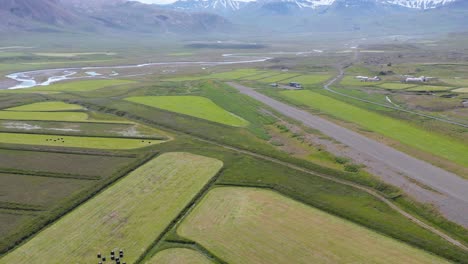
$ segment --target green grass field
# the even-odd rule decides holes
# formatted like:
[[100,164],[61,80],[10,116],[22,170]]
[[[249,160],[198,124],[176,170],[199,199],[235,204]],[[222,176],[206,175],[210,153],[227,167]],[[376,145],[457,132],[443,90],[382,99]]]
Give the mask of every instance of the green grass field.
[[59,147],[74,147],[81,148],[104,149],[132,149],[145,147],[164,142],[163,140],[152,140],[117,138],[91,137],[63,136],[49,135],[33,134],[11,133],[0,133],[0,143],[30,145],[54,146]]
[[451,89],[451,87],[441,86],[440,86],[423,85],[412,88],[406,90],[409,91],[445,91]]
[[202,75],[184,76],[172,77],[165,80],[172,81],[190,81],[199,80],[212,79],[229,80],[242,79],[242,78],[257,74],[262,73],[262,72],[256,69],[246,68],[248,69],[239,69],[235,70],[216,73],[211,73]]
[[375,86],[380,84],[383,82],[364,82],[358,79],[357,79],[353,76],[345,76],[340,82],[339,84],[342,86],[359,86],[363,87],[370,86]]
[[280,74],[280,72],[269,71],[267,72],[259,72],[256,74],[252,75],[242,78],[242,80],[256,80],[266,78],[272,76],[274,76]]
[[163,154],[140,167],[118,182],[62,218],[58,221],[12,252],[0,259],[0,263],[33,263],[39,261],[43,263],[95,263],[97,252],[107,252],[117,247],[125,249],[125,261],[133,264],[145,250],[200,190],[223,166],[222,161],[192,154],[179,152]]
[[461,88],[453,90],[454,92],[463,93],[468,93],[468,88]]
[[188,115],[231,126],[242,127],[248,125],[248,122],[242,118],[231,113],[218,106],[209,99],[204,97],[194,96],[142,96],[140,97],[135,97],[125,98],[129,101],[146,105],[182,114]]
[[212,264],[214,263],[201,254],[196,251],[190,249],[182,248],[173,248],[167,249],[159,252],[151,259],[144,263],[149,264]]
[[300,75],[296,73],[283,73],[269,77],[256,80],[259,82],[266,83],[272,83],[284,81],[285,82],[289,79],[293,77]]
[[134,124],[130,122],[120,119],[106,119],[107,116],[99,116],[99,118],[91,119],[88,113],[80,112],[31,112],[9,111],[0,111],[0,120],[11,120],[34,121],[53,121],[76,122],[103,123],[118,124]]
[[441,81],[450,85],[459,86],[457,87],[464,86],[468,86],[468,79],[456,78],[452,78],[454,79],[442,79]]
[[307,106],[313,109],[316,109],[343,120],[357,124],[364,128],[397,140],[405,144],[452,161],[461,165],[468,166],[468,145],[440,134],[438,134],[418,128],[404,121],[381,115],[320,94],[305,90],[303,91],[283,91],[280,94],[296,103]]
[[65,111],[82,110],[83,108],[82,106],[74,104],[70,104],[58,101],[54,101],[52,102],[42,102],[25,105],[20,106],[6,109],[4,110],[13,111],[22,111],[26,112],[45,111]]
[[433,255],[350,222],[288,198],[272,191],[261,189],[230,187],[221,187],[210,191],[182,223],[177,230],[178,234],[199,243],[228,263],[380,263],[450,263]]
[[24,90],[32,92],[39,91],[65,91],[78,92],[91,91],[107,87],[121,85],[136,83],[134,81],[126,80],[118,80],[111,79],[113,80],[85,80],[69,82],[61,83],[57,83],[47,86],[36,87]]
[[378,87],[391,90],[399,90],[406,89],[416,86],[413,84],[395,83],[384,83],[379,85],[378,86]]
[[304,85],[309,85],[318,84],[322,83],[331,78],[331,75],[325,74],[316,74],[314,75],[304,75],[296,77],[283,81],[284,82],[298,82]]
[[88,117],[89,118],[87,113],[79,112],[29,112],[7,111],[0,111],[0,119],[15,120],[35,120],[58,121],[74,121],[89,122]]

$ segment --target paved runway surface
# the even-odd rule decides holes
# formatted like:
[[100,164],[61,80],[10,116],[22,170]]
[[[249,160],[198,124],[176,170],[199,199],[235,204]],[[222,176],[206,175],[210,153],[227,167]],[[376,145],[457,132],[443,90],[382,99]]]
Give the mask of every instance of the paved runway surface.
[[371,156],[388,166],[442,193],[447,196],[454,198],[468,205],[468,181],[452,173],[446,171],[431,164],[394,149],[384,144],[368,138],[362,135],[307,112],[278,101],[255,91],[251,88],[230,82],[228,84],[243,93],[271,107],[286,116],[302,122],[306,126],[319,130],[324,134],[340,142],[357,151]]

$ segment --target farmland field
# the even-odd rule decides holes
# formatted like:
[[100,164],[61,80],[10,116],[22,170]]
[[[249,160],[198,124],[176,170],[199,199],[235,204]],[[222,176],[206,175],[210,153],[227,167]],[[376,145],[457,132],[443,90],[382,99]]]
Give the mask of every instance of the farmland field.
[[468,86],[468,79],[456,78],[452,78],[454,79],[442,79],[443,82],[451,85],[458,86]]
[[142,97],[135,97],[125,98],[129,101],[174,112],[192,116],[227,125],[240,127],[245,126],[249,123],[246,120],[227,111],[217,105],[207,98],[195,96],[144,96]]
[[383,116],[378,114],[317,93],[309,91],[284,91],[279,93],[296,103],[304,105],[331,115],[340,119],[357,124],[365,128],[397,140],[407,145],[420,149],[447,159],[464,166],[468,165],[468,157],[466,154],[468,151],[468,145],[462,143],[455,139],[452,139],[443,135],[423,130],[403,121],[389,117]]
[[298,82],[304,85],[309,85],[322,83],[331,78],[331,75],[323,74],[318,74],[314,75],[303,75],[291,78],[292,79],[284,80],[284,82]]
[[27,204],[32,205],[47,206],[63,200],[72,196],[84,188],[89,187],[92,183],[88,181],[75,179],[68,179],[47,177],[0,173],[0,182],[3,182],[0,186],[0,202]]
[[136,137],[149,137],[153,138],[164,137],[164,132],[140,124],[108,123],[70,122],[64,122],[32,121],[0,120],[0,130],[3,132],[25,132],[25,131],[45,134],[58,133],[67,133],[67,135],[90,135],[109,136],[113,137],[117,136]]
[[296,73],[282,73],[280,74],[269,77],[256,80],[259,82],[266,83],[271,83],[285,81],[291,78],[300,75]]
[[[192,154],[179,152],[163,154],[140,167],[118,182],[49,227],[23,245],[1,259],[0,263],[29,263],[39,259],[45,263],[93,263],[96,259],[96,252],[108,251],[117,247],[124,248],[126,253],[125,260],[129,263],[133,263],[201,189],[223,166],[222,161]],[[67,241],[67,243],[57,243],[57,241]]]
[[256,74],[242,78],[242,80],[256,80],[266,78],[272,76],[274,76],[280,74],[280,72],[273,72],[268,71],[270,72],[260,72],[257,74]]
[[91,119],[87,113],[83,112],[41,112],[43,111],[35,112],[31,112],[9,111],[0,111],[0,120],[16,120],[53,121],[60,121],[81,122],[85,122],[94,123],[92,122],[101,123],[125,123],[129,124],[129,121],[115,120],[105,120]]
[[468,88],[461,88],[453,90],[454,92],[463,93],[468,93]]
[[33,134],[11,133],[0,133],[0,143],[36,145],[66,147],[92,148],[93,149],[131,149],[144,147],[165,142],[162,140],[140,139],[122,138],[87,137],[50,135]]
[[221,187],[210,191],[178,228],[178,234],[199,243],[228,263],[407,263],[449,263],[440,258],[352,223],[268,190],[260,189],[232,187]]
[[6,111],[0,111],[0,119],[19,120],[37,120],[60,121],[80,121],[84,122],[88,121],[88,114],[81,112],[28,112]]
[[408,91],[445,91],[450,89],[450,87],[442,86],[434,86],[426,85],[422,85],[412,88],[408,89]]
[[134,158],[122,157],[113,157],[98,155],[86,155],[66,153],[61,153],[34,151],[8,150],[0,149],[0,168],[11,170],[19,169],[29,171],[34,171],[69,174],[77,174],[91,176],[109,177],[116,171],[134,161]]
[[48,86],[44,86],[28,89],[26,90],[32,92],[39,91],[65,91],[76,92],[91,91],[107,87],[120,85],[131,84],[135,83],[134,81],[126,80],[111,79],[113,80],[86,80],[69,82],[61,83],[56,83]]
[[342,86],[374,86],[382,83],[380,82],[364,82],[352,76],[345,76],[340,82],[339,84]]
[[55,102],[42,102],[25,105],[20,106],[6,109],[4,110],[13,111],[23,111],[27,112],[44,111],[66,111],[81,110],[84,108],[79,105],[74,104],[70,104],[58,101],[53,101]]
[[[5,238],[14,233],[15,229],[19,228],[23,223],[31,220],[33,216],[26,214],[8,212],[4,212],[0,210],[0,222],[2,223],[0,226],[0,237]],[[3,248],[3,242],[4,244],[3,238],[1,242],[0,240],[0,248]]]
[[416,86],[413,84],[395,83],[384,83],[377,86],[385,89],[394,90],[399,90],[406,89]]
[[145,263],[148,264],[212,264],[212,262],[204,256],[196,251],[190,249],[182,248],[170,248],[172,249],[167,249],[157,253],[154,257]]
[[263,72],[256,69],[252,69],[248,68],[249,69],[240,69],[229,71],[214,73],[213,73],[202,75],[187,76],[173,77],[166,79],[169,81],[193,81],[195,80],[214,79],[228,80],[241,79],[249,76],[258,74]]

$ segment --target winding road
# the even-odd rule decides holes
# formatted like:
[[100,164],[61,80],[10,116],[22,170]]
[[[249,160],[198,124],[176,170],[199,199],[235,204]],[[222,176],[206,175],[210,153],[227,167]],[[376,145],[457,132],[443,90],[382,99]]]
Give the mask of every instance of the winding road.
[[230,81],[228,84],[243,93],[271,107],[280,113],[301,122],[308,127],[316,129],[353,149],[358,152],[367,154],[391,168],[398,171],[407,176],[422,183],[447,196],[451,197],[460,201],[467,205],[468,211],[468,181],[452,173],[446,171],[431,164],[394,149],[384,144],[366,137],[315,115],[278,101],[260,93],[250,88]]

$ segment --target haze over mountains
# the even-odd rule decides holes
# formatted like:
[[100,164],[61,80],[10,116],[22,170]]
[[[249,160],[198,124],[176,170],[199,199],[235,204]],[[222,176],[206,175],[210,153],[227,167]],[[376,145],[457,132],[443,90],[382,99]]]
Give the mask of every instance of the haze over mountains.
[[195,34],[213,32],[286,32],[330,32],[354,31],[369,32],[380,30],[380,26],[385,24],[385,30],[393,33],[402,32],[428,33],[446,31],[465,31],[468,23],[468,4],[463,0],[259,0],[251,2],[245,2],[233,0],[179,0],[169,5],[144,4],[137,1],[113,0],[0,0],[0,31],[6,32],[23,31],[55,31],[116,32],[121,31],[145,33]]

